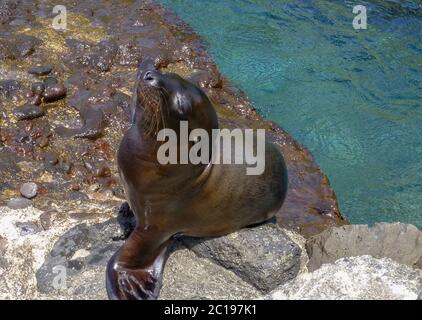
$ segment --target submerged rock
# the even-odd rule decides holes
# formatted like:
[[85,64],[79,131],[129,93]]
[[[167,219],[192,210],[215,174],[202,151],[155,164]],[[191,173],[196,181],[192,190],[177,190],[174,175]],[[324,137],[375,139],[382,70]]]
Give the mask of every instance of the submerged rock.
[[351,225],[334,228],[329,229],[319,234],[308,239],[306,246],[309,257],[308,269],[311,271],[315,270],[325,263],[331,263],[342,257],[346,257],[366,255],[370,255],[377,258],[387,257],[403,264],[422,269],[422,232],[412,225],[399,223],[378,223],[371,227],[364,225]]
[[264,298],[269,299],[302,299],[339,300],[349,299],[392,300],[406,299],[415,300],[422,291],[422,270],[414,269],[386,258],[379,259],[369,256],[362,256],[358,257],[343,258],[332,264],[325,264],[319,269],[311,273],[305,273],[275,290]]

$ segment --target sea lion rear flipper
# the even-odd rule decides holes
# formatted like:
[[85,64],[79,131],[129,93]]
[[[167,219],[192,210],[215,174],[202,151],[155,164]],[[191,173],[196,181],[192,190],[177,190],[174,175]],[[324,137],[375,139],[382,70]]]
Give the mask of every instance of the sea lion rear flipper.
[[[164,267],[168,254],[168,249],[172,243],[172,239],[166,240],[160,246],[160,242],[156,242],[158,238],[152,239],[148,231],[144,232],[135,230],[118,252],[116,252],[110,260],[107,266],[106,277],[106,288],[109,299],[116,300],[152,300],[157,299],[162,285],[162,275]],[[148,250],[144,249],[148,246]],[[150,249],[155,247],[156,249]]]

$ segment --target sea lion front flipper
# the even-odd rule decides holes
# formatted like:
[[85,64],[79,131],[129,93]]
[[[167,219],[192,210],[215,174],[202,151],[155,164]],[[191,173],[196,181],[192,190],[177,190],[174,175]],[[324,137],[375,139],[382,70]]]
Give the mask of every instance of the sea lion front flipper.
[[106,286],[109,299],[116,300],[152,300],[157,299],[162,285],[162,276],[164,265],[168,255],[169,248],[174,240],[170,239],[160,243],[156,236],[152,236],[151,232],[135,229],[124,245],[113,256],[110,260],[107,266],[106,277]]

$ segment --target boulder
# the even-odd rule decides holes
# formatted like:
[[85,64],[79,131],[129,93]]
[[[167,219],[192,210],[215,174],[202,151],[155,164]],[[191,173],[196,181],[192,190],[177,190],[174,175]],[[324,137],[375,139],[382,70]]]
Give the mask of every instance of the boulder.
[[175,249],[170,255],[165,268],[163,278],[163,286],[161,290],[159,299],[180,299],[195,300],[228,299],[232,300],[243,299],[254,299],[261,296],[258,290],[232,272],[218,265],[207,259],[196,256],[195,253],[178,244]]
[[418,269],[414,269],[396,262],[387,258],[377,259],[370,256],[342,258],[332,264],[325,264],[320,268],[314,272],[301,274],[295,279],[281,286],[265,297],[265,299],[302,299],[339,300],[359,299],[378,300],[416,300],[422,291],[422,271]]
[[246,228],[223,237],[203,239],[189,238],[183,238],[183,243],[200,257],[208,259],[233,272],[263,293],[267,293],[279,285],[296,277],[299,272],[301,265],[301,248],[287,236],[280,227],[274,224],[269,223],[253,228]]
[[[268,292],[277,285],[295,277],[300,269],[300,249],[277,225],[266,225],[253,228],[245,229],[223,237],[212,239],[196,239],[188,238],[175,242],[164,270],[162,290],[159,299],[252,299],[261,296],[263,292]],[[67,231],[52,247],[43,264],[36,273],[37,288],[40,293],[59,298],[76,299],[107,299],[105,288],[105,271],[107,262],[113,254],[123,243],[123,235],[115,218],[102,223],[91,225],[79,224]],[[65,284],[60,279],[60,272],[65,276]]]
[[329,229],[319,234],[308,239],[306,246],[309,257],[308,269],[311,271],[315,270],[325,263],[331,263],[342,257],[348,257],[366,255],[370,255],[377,258],[387,257],[406,265],[417,268],[422,268],[422,232],[412,225],[399,223],[378,223],[371,227],[364,225],[348,225]]

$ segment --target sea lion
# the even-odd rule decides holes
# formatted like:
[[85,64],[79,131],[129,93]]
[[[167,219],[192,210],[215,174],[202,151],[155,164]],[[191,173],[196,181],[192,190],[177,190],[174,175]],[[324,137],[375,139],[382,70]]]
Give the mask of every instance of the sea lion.
[[180,121],[188,121],[190,131],[196,128],[205,129],[211,137],[211,131],[218,128],[218,118],[213,106],[205,93],[197,86],[173,73],[161,73],[153,68],[141,66],[137,74],[132,107],[132,124],[120,143],[117,156],[119,172],[128,202],[136,218],[136,226],[122,247],[114,255],[108,263],[106,275],[106,287],[110,299],[157,299],[160,290],[162,274],[169,246],[177,236],[211,237],[225,235],[247,226],[261,223],[273,217],[283,203],[287,190],[287,169],[280,150],[270,142],[265,145],[265,169],[262,175],[245,175],[245,164],[215,164],[211,162],[202,164],[160,164],[157,158],[157,150],[162,142],[157,141],[157,134],[161,128],[169,128],[179,133]]

